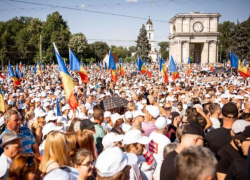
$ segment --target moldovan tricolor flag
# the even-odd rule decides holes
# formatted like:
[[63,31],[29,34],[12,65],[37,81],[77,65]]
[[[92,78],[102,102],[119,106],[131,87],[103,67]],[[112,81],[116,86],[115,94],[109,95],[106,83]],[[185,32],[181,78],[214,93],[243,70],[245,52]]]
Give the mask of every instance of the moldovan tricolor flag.
[[79,61],[75,55],[71,50],[72,49],[69,49],[70,65],[70,70],[74,71],[78,71],[79,72],[79,76],[81,77],[82,82],[87,83],[89,83],[88,76],[88,74],[85,68],[81,65]]
[[5,105],[3,95],[1,85],[0,87],[0,111],[5,112]]
[[243,65],[243,64],[233,52],[231,50],[230,55],[231,63],[231,67],[237,68],[240,75],[245,78],[250,77],[250,72],[247,67]]
[[12,77],[13,81],[13,85],[16,86],[20,85],[21,83],[18,75],[15,74],[11,65],[9,61],[9,76]]
[[41,75],[42,73],[41,69],[41,65],[40,62],[37,62],[36,69],[36,73],[37,75]]
[[150,77],[151,79],[152,75],[151,74],[143,62],[141,58],[139,58],[138,61],[138,71],[139,71],[143,74],[147,73],[148,77]]
[[177,70],[176,65],[175,65],[173,57],[171,56],[170,64],[170,68],[169,69],[171,73],[172,71],[172,78],[174,82],[176,79],[180,79],[179,74]]
[[111,73],[111,77],[114,83],[115,84],[118,79],[117,74],[116,65],[113,57],[111,51],[109,51],[109,63],[108,68],[110,69]]
[[167,67],[165,66],[164,61],[160,59],[160,56],[159,58],[159,70],[163,77],[165,83],[169,83],[168,82]]
[[190,58],[191,57],[188,57],[187,68],[187,70],[186,75],[189,76],[191,72]]
[[55,44],[53,42],[56,57],[57,61],[59,67],[60,75],[62,79],[63,84],[66,97],[66,99],[70,107],[75,111],[78,105],[76,98],[73,93],[73,92],[75,85],[72,79],[71,78],[69,73],[57,49]]
[[22,68],[22,61],[20,61],[19,66],[20,71]]
[[120,59],[119,66],[119,75],[121,76],[125,76],[124,67],[123,61],[124,60]]

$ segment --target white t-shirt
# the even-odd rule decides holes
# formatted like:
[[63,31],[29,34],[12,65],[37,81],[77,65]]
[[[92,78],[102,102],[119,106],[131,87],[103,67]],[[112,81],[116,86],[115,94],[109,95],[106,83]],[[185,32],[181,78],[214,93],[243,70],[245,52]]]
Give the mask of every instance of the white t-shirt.
[[5,176],[7,176],[7,174],[6,174],[11,165],[13,160],[5,155],[3,152],[0,158],[0,163],[1,161],[0,166],[0,178],[1,178]]
[[162,162],[161,162],[157,164],[155,171],[153,175],[154,180],[160,180],[160,172],[162,164]]
[[220,128],[220,124],[221,125],[219,120],[216,118],[210,117],[211,122],[213,123],[212,127],[209,128],[209,131],[215,129]]
[[154,132],[151,133],[149,137],[151,140],[148,146],[149,151],[152,153],[153,153],[154,159],[155,159],[157,164],[161,162],[163,162],[164,159],[163,154],[165,146],[171,143],[171,142],[168,137],[167,137],[162,134],[158,133],[154,131]]
[[150,153],[151,152],[145,149],[143,153],[143,155],[139,156],[138,157],[138,164],[141,174],[142,179],[145,180],[152,180],[153,178],[153,174],[155,170],[156,166],[156,160],[155,162],[153,155]]

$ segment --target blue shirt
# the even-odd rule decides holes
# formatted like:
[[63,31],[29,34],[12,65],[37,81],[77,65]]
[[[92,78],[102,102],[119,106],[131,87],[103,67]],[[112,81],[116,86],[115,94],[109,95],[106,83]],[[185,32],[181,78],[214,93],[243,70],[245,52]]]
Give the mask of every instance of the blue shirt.
[[[20,132],[19,136],[22,137],[22,152],[25,153],[33,153],[32,146],[37,143],[35,138],[33,134],[29,128],[24,126],[20,127]],[[5,132],[9,132],[10,131],[6,128],[5,127]]]

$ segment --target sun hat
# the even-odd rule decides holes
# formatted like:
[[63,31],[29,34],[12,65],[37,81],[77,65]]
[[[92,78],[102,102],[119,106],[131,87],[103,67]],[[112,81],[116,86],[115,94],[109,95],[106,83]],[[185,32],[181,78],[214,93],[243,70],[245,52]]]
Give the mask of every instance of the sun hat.
[[149,143],[150,142],[150,138],[146,136],[143,136],[140,130],[131,130],[129,131],[125,134],[125,135],[123,139],[123,144],[132,144],[134,143],[145,144],[145,145]]
[[113,121],[113,127],[118,119],[123,119],[123,116],[119,115],[121,114],[116,113],[112,115],[111,118],[112,123]]
[[19,136],[13,131],[9,131],[11,132],[6,132],[2,134],[2,143],[0,145],[1,149],[2,148],[7,144],[12,141],[19,139],[21,139],[23,138]]
[[111,117],[111,115],[112,115],[110,111],[105,111],[104,114],[104,118]]
[[121,149],[117,147],[115,147],[107,149],[100,154],[97,159],[95,167],[96,167],[97,171],[98,174],[102,177],[110,177],[118,173],[124,169],[127,165],[135,165],[137,164],[138,158],[134,153],[124,153]]

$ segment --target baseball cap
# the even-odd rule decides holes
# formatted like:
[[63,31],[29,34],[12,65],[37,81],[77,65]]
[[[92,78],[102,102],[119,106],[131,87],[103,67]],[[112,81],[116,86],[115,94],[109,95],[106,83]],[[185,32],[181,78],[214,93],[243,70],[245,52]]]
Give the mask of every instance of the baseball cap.
[[124,119],[132,119],[133,117],[133,116],[132,112],[128,111],[126,112],[124,117],[126,118]]
[[210,98],[211,97],[208,93],[207,95],[206,93],[205,98]]
[[123,118],[120,114],[116,113],[112,115],[111,118],[112,123],[113,121],[113,127],[118,119],[123,119]]
[[150,142],[150,138],[142,135],[141,131],[139,130],[132,130],[128,131],[125,135],[123,140],[123,144],[131,144],[135,143],[144,144],[146,145],[147,144]]
[[246,126],[248,127],[245,127],[244,131],[240,134],[233,137],[235,139],[245,140],[246,138],[250,137],[250,126]]
[[88,119],[85,119],[81,121],[80,126],[81,131],[84,131],[82,130],[86,129],[90,130],[94,128],[94,123]]
[[[233,118],[237,118],[238,114],[238,109],[236,105],[234,103],[230,102],[226,104],[222,107],[222,114],[224,117]],[[230,117],[227,115],[233,115],[233,117],[230,116]]]
[[104,114],[104,118],[111,117],[111,112],[109,111],[105,111]]
[[43,137],[41,138],[44,139],[44,137],[52,131],[61,131],[63,127],[61,126],[56,126],[55,123],[51,123],[53,122],[46,124],[45,124],[42,130]]
[[141,110],[137,110],[133,112],[133,118],[135,118],[139,116],[143,116],[144,118],[145,114],[145,112],[144,114]]
[[53,121],[57,120],[57,117],[53,114],[48,114],[45,119],[46,123],[50,122],[48,121]]
[[156,118],[160,116],[160,111],[158,107],[156,106],[148,105],[147,104],[146,109],[150,115],[154,118]]
[[222,98],[228,99],[230,97],[226,94],[223,94],[219,97]]
[[124,137],[124,135],[119,135],[113,132],[111,132],[109,133],[103,137],[102,143],[104,148],[106,149],[110,147],[112,147],[113,143],[116,142],[122,141]]
[[244,131],[245,127],[250,125],[250,122],[249,122],[245,120],[238,120],[234,122],[232,126],[232,129],[236,135],[237,134],[240,133]]
[[162,129],[165,128],[169,123],[170,125],[172,121],[168,119],[167,119],[164,117],[161,117],[157,118],[157,119],[155,123],[155,127],[158,129]]
[[66,110],[70,110],[71,109],[69,105],[68,104],[62,107],[62,112],[64,112]]
[[185,134],[198,135],[204,137],[204,132],[201,126],[197,124],[193,123],[189,124],[188,124],[184,126],[183,134]]
[[95,167],[96,167],[97,171],[98,174],[102,177],[109,177],[114,175],[118,173],[124,169],[127,165],[131,165],[132,166],[137,164],[138,158],[134,153],[124,153],[121,149],[117,147],[115,147],[107,149],[100,154],[97,159]]

